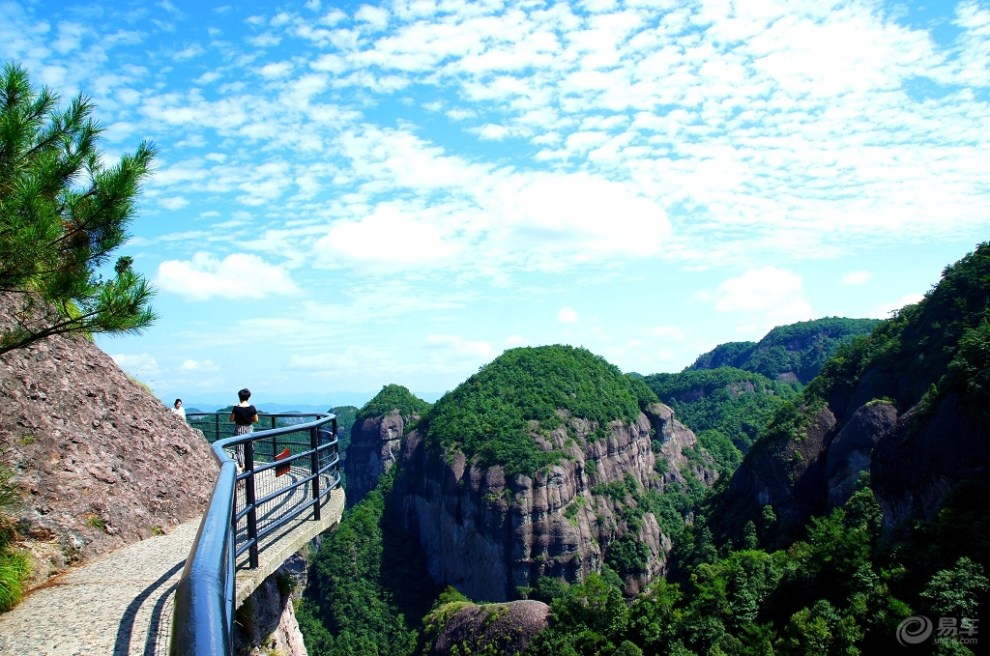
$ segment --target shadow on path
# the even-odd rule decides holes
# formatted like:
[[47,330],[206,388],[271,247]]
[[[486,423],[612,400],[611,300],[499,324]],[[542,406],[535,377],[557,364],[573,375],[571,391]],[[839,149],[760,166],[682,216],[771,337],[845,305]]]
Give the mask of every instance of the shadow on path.
[[[112,656],[129,656],[133,630],[138,612],[144,602],[173,577],[184,567],[185,558],[177,563],[150,585],[140,592],[126,608],[120,622]],[[167,603],[171,603],[177,583],[173,582],[164,592],[159,595],[151,613],[143,652],[144,656],[155,656],[168,653],[171,613],[168,614],[163,624],[163,611]]]

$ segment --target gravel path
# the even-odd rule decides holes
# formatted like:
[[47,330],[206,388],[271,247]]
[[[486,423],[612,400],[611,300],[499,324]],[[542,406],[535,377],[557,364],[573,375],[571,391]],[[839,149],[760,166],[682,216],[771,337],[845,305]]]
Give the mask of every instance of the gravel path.
[[31,593],[14,609],[0,616],[0,654],[49,656],[164,655],[168,653],[174,591],[201,520],[197,518],[179,526],[166,535],[153,537],[124,547],[84,566],[67,571]]

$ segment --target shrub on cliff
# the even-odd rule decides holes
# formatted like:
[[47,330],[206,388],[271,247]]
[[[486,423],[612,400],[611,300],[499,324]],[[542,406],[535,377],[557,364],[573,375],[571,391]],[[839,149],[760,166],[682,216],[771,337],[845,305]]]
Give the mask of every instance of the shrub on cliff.
[[19,502],[19,497],[16,489],[10,482],[10,471],[0,468],[0,613],[9,610],[19,602],[23,593],[24,583],[30,573],[27,558],[12,545],[15,536],[13,515]]

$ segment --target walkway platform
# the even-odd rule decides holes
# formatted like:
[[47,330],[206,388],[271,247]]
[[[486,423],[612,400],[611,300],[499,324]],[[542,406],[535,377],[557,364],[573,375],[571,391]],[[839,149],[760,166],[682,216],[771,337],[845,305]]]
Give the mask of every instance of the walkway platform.
[[[29,593],[17,607],[0,616],[0,654],[42,656],[164,656],[168,654],[174,592],[201,521],[197,518],[176,528],[169,533],[126,546],[83,566],[69,570]],[[258,570],[239,569],[236,581],[236,602],[238,607],[263,580],[310,540],[339,522],[344,509],[344,492],[336,488],[321,513],[321,521],[305,518],[289,532],[274,536],[262,546]]]

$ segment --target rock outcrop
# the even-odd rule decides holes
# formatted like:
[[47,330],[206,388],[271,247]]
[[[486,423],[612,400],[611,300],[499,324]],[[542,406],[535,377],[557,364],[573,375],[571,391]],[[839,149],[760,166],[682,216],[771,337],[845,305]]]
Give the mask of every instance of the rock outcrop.
[[[235,624],[235,650],[242,656],[262,656],[270,654],[279,654],[283,656],[307,656],[308,652],[295,615],[294,602],[299,598],[307,583],[308,564],[304,552],[299,552],[266,579],[248,598],[237,611],[237,620]],[[315,542],[318,548],[319,538]]]
[[430,404],[416,397],[404,385],[388,384],[356,413],[345,458],[346,488],[347,507],[352,507],[362,500],[372,490],[376,488],[381,475],[390,471],[400,453],[402,437],[411,424],[415,423],[429,408]]
[[346,452],[347,498],[348,506],[353,506],[366,496],[377,485],[379,477],[390,470],[396,461],[401,449],[401,439],[406,427],[406,419],[398,409],[394,409],[385,416],[365,417],[351,428],[351,440]]
[[206,440],[125,373],[99,347],[80,337],[53,336],[0,357],[0,461],[11,474],[10,482],[21,495],[20,507],[14,511],[20,544],[35,555],[34,585],[72,564],[84,562],[126,544],[161,533],[203,513],[214,483],[216,466]]
[[[565,417],[565,424],[546,435],[531,436],[547,451],[557,449],[566,453],[559,463],[530,476],[519,474],[508,480],[501,465],[482,468],[460,453],[447,457],[428,446],[417,428],[408,434],[389,503],[408,531],[421,544],[430,574],[439,583],[452,585],[473,600],[500,601],[518,599],[519,589],[534,586],[541,575],[575,581],[600,568],[620,542],[631,540],[649,551],[639,570],[623,572],[626,592],[632,595],[665,570],[665,557],[671,546],[652,513],[637,511],[637,500],[644,490],[659,490],[690,475],[710,484],[715,479],[712,468],[688,459],[685,452],[696,447],[695,435],[675,420],[671,409],[656,402],[633,423],[613,422],[604,438],[593,439],[595,426],[582,419]],[[667,463],[657,468],[657,459]]]
[[545,603],[533,600],[521,600],[506,603],[479,605],[467,602],[452,602],[434,612],[427,620],[428,624],[435,624],[440,627],[429,652],[429,656],[454,656],[458,654],[479,654],[494,653],[511,655],[524,654],[531,640],[548,625],[550,609]]

